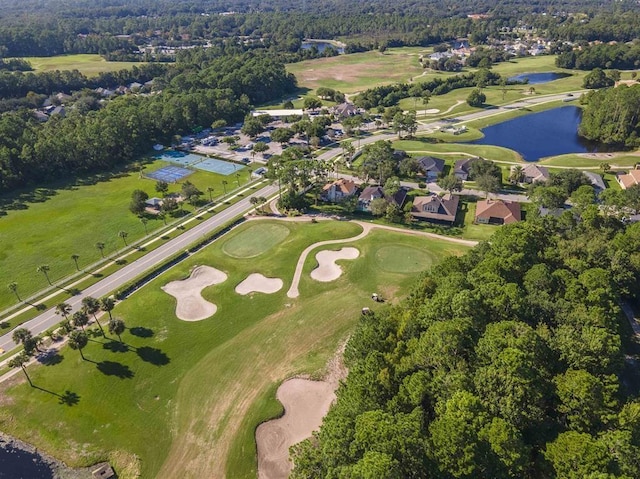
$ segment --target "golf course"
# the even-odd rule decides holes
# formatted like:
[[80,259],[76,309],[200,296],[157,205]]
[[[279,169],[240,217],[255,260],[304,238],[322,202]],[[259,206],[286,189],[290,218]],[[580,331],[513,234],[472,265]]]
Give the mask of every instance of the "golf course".
[[[282,380],[300,373],[320,377],[325,364],[358,321],[362,307],[378,308],[369,296],[375,291],[384,298],[396,298],[409,288],[418,275],[448,255],[461,255],[468,246],[429,237],[373,228],[363,236],[363,228],[354,222],[304,219],[300,221],[259,219],[246,222],[162,275],[117,305],[111,315],[123,319],[127,328],[120,339],[91,328],[89,344],[81,353],[64,347],[44,364],[27,368],[34,387],[30,387],[22,373],[13,377],[3,393],[0,428],[33,444],[71,466],[84,466],[109,459],[123,479],[130,477],[255,477],[257,465],[254,432],[258,424],[282,412],[273,394]],[[199,266],[222,272],[210,286],[195,285],[194,296],[217,306],[213,315],[198,321],[181,320],[176,315],[177,298],[162,290],[167,284],[186,281]],[[333,251],[345,247],[358,251],[348,259],[336,260],[338,278],[314,280],[311,272],[318,267],[315,257],[320,251]],[[304,264],[297,299],[285,295],[301,251],[316,243],[343,240],[358,236],[362,239],[314,248]],[[236,287],[254,274],[283,280],[284,287],[265,292],[237,293]]]

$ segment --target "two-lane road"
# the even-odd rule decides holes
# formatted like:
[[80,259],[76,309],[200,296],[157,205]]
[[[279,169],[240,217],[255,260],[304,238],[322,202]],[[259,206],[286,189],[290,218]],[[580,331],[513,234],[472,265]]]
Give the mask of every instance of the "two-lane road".
[[[252,193],[238,202],[173,239],[135,261],[127,265],[115,273],[110,275],[84,290],[79,294],[65,301],[75,310],[79,309],[83,298],[89,296],[99,298],[107,295],[169,257],[186,249],[193,243],[210,232],[223,226],[234,218],[252,209],[250,198],[258,196],[270,197],[278,191],[277,185],[269,185]],[[61,319],[53,308],[44,312],[23,325],[35,335],[39,334],[59,323]],[[12,333],[10,332],[0,337],[0,348],[8,351],[14,349],[16,345],[11,338]]]

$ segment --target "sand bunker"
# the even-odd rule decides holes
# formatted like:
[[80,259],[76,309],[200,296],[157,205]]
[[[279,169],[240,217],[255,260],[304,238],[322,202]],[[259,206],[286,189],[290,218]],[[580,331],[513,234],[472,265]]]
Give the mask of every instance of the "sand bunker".
[[438,109],[428,109],[423,112],[426,114],[435,114],[440,112],[440,110]]
[[268,294],[272,294],[280,290],[283,286],[283,281],[279,278],[270,278],[258,273],[254,273],[249,275],[246,279],[237,285],[235,289],[236,293],[241,295],[245,295],[255,292]]
[[336,386],[331,383],[294,378],[286,381],[278,388],[276,397],[284,406],[285,414],[280,418],[261,424],[256,431],[256,437],[258,457],[258,479],[287,479],[292,468],[292,464],[289,460],[289,447],[311,436],[313,431],[318,430],[335,397],[334,390]]
[[330,282],[339,278],[342,273],[342,268],[336,264],[336,261],[346,259],[355,259],[359,256],[359,252],[356,248],[350,247],[346,247],[336,251],[332,251],[328,250],[322,251],[316,254],[316,259],[319,266],[311,272],[311,277],[316,280],[322,282]]
[[205,287],[221,283],[227,279],[227,275],[223,272],[212,267],[206,266],[197,266],[191,273],[190,277],[184,280],[174,281],[169,283],[162,287],[164,291],[177,299],[176,316],[180,319],[186,321],[199,321],[211,316],[216,312],[217,306],[202,297],[201,292]]

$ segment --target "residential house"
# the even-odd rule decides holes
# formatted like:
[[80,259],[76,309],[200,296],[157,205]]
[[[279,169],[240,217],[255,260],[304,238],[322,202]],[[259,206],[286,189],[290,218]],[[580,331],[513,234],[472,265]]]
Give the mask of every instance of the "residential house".
[[526,183],[545,182],[550,176],[548,169],[542,166],[534,164],[529,164],[522,169],[523,178],[523,182]]
[[459,196],[448,193],[442,196],[432,193],[427,196],[414,197],[413,205],[410,213],[412,217],[420,220],[424,220],[437,223],[446,223],[452,226],[455,221],[459,202]]
[[521,220],[521,211],[520,204],[516,202],[497,200],[487,200],[479,200],[476,205],[475,223],[482,224],[500,225],[513,223]]
[[442,159],[426,156],[418,159],[419,166],[424,175],[425,179],[428,181],[434,181],[441,176],[444,170],[445,163]]
[[393,155],[393,159],[398,162],[404,159],[409,157],[409,156],[406,151],[402,150],[394,150]]
[[38,110],[34,110],[33,113],[35,118],[40,122],[44,122],[48,121],[49,117],[46,113],[43,112]]
[[468,179],[471,170],[471,166],[474,162],[479,160],[478,156],[477,157],[469,158],[459,160],[455,163],[453,172],[455,176],[464,181]]
[[602,176],[596,173],[591,172],[583,171],[583,174],[588,178],[592,185],[597,195],[598,194],[605,190],[607,187],[604,181]]
[[367,186],[361,193],[358,198],[358,210],[370,212],[371,211],[370,206],[372,201],[376,199],[383,198],[387,200],[390,203],[402,208],[406,200],[408,190],[404,187],[399,189],[395,194],[391,196],[385,194],[383,188],[380,186]]
[[162,199],[155,197],[151,198],[150,198],[145,201],[145,205],[150,208],[158,210],[162,207],[163,201]]
[[628,172],[627,174],[619,173],[616,176],[616,178],[622,188],[626,190],[628,188],[632,186],[640,184],[640,167],[636,166],[636,168]]
[[323,200],[337,203],[343,201],[343,200],[352,196],[356,193],[357,187],[354,181],[345,179],[338,179],[332,183],[328,183],[323,187],[322,196]]
[[65,106],[58,106],[54,108],[53,108],[50,113],[51,116],[56,115],[60,115],[61,117],[65,117],[66,115],[66,111],[64,107]]
[[92,471],[92,478],[97,479],[111,479],[115,477],[115,472],[109,464],[104,464]]
[[55,97],[59,102],[63,103],[72,99],[72,96],[61,92],[61,93],[56,94]]

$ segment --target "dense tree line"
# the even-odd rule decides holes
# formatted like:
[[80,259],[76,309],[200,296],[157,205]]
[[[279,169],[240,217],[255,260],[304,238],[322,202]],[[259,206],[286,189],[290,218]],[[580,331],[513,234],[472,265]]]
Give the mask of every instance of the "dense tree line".
[[611,88],[590,92],[585,99],[586,104],[584,108],[581,122],[579,128],[579,134],[587,139],[608,145],[632,148],[640,145],[640,86],[636,85],[629,87],[624,84],[615,88]]
[[640,44],[635,43],[631,45],[623,44],[598,44],[585,46],[580,49],[573,49],[570,51],[562,53],[556,58],[556,66],[563,68],[585,70],[591,70],[596,68],[607,69],[635,69],[640,67]]
[[461,258],[449,258],[419,279],[405,301],[375,314],[364,315],[346,347],[345,358],[350,374],[337,393],[338,398],[315,437],[295,446],[293,478],[313,477],[420,478],[625,478],[640,478],[640,402],[633,400],[621,377],[624,361],[620,301],[637,297],[640,274],[640,223],[626,229],[615,220],[586,213],[580,222],[571,214],[558,219],[547,217],[503,227],[492,238]]
[[71,108],[66,117],[53,116],[44,124],[39,123],[27,109],[0,114],[0,192],[5,192],[26,184],[50,180],[58,177],[93,171],[102,171],[136,159],[150,150],[153,143],[169,144],[174,135],[190,132],[198,127],[207,127],[219,119],[231,124],[241,121],[250,110],[252,102],[261,102],[277,98],[295,89],[295,79],[285,71],[284,66],[270,57],[249,54],[239,58],[221,58],[202,68],[186,68],[181,71],[172,71],[158,80],[162,85],[162,93],[148,96],[128,95],[112,100],[103,108],[86,112]]

